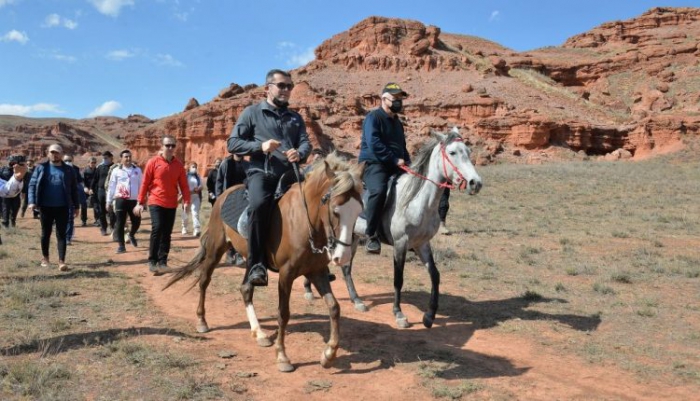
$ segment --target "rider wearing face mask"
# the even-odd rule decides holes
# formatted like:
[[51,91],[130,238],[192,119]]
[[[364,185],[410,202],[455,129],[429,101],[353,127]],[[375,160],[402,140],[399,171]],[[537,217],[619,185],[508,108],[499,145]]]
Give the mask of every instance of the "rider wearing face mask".
[[401,166],[410,165],[410,157],[406,147],[406,143],[403,125],[398,115],[403,109],[403,99],[409,96],[395,83],[389,83],[382,90],[380,107],[369,112],[363,123],[363,127],[359,161],[367,163],[362,177],[369,196],[365,208],[365,214],[367,221],[366,234],[369,238],[366,247],[367,252],[377,254],[381,253],[381,244],[377,236],[377,229],[381,221],[382,210],[385,202],[389,179],[392,174],[402,174]]
[[183,205],[182,212],[182,234],[186,235],[188,232],[187,228],[188,224],[188,216],[191,212],[193,227],[193,233],[196,238],[201,234],[201,226],[199,218],[199,213],[201,206],[201,197],[203,185],[203,182],[197,171],[198,163],[193,162],[189,164],[187,175],[187,181],[189,186],[191,203],[188,211]]

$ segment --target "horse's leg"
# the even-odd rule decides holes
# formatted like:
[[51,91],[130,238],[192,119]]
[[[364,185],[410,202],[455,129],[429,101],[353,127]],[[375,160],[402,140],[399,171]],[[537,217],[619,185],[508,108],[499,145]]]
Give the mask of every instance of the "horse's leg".
[[363,303],[356,290],[352,276],[352,266],[353,262],[357,249],[359,241],[359,237],[353,235],[352,251],[352,255],[350,260],[347,265],[342,266],[342,270],[349,296],[356,310],[363,312],[368,311],[368,307]]
[[393,310],[398,328],[408,328],[409,324],[404,314],[402,313],[400,305],[401,301],[401,293],[404,277],[404,269],[407,247],[406,240],[395,241],[394,246],[394,287],[395,293]]
[[279,276],[278,295],[279,293],[278,316],[278,333],[275,344],[276,348],[278,369],[282,372],[292,372],[294,368],[286,354],[284,342],[286,333],[286,329],[290,315],[290,310],[289,305],[292,286],[294,280],[289,273],[288,269],[281,268]]
[[438,307],[439,294],[440,274],[435,264],[431,247],[429,242],[427,242],[418,248],[419,257],[428,270],[431,281],[431,291],[429,307],[428,311],[426,311],[423,317],[423,323],[426,328],[432,327]]
[[245,282],[246,274],[244,277],[244,283],[241,285],[240,290],[244,301],[246,312],[251,328],[251,334],[256,340],[258,345],[262,347],[268,347],[272,345],[272,342],[260,326],[254,307],[253,302],[254,287],[251,285]]
[[309,301],[312,301],[314,298],[311,287],[311,283],[307,276],[304,278],[304,282],[303,284],[305,293],[304,294],[304,298]]
[[339,329],[340,307],[333,293],[328,279],[328,275],[324,273],[318,273],[310,277],[319,293],[323,298],[329,310],[330,324],[330,331],[329,340],[321,356],[321,365],[325,368],[330,367],[336,355],[339,344]]

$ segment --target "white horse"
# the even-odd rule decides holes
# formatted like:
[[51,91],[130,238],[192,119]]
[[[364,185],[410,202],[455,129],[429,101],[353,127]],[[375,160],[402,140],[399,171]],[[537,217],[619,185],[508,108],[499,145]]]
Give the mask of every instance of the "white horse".
[[[406,254],[409,249],[414,249],[428,270],[431,281],[431,292],[429,308],[423,318],[424,327],[430,328],[433,324],[438,306],[440,275],[434,261],[430,241],[438,232],[440,221],[438,211],[439,202],[445,187],[466,191],[471,195],[477,194],[482,186],[482,181],[470,159],[471,151],[462,139],[456,126],[449,134],[432,133],[434,138],[422,147],[407,174],[401,175],[397,181],[395,201],[387,205],[382,216],[380,238],[384,244],[393,245],[394,275],[394,289],[395,293],[393,311],[398,327],[405,328],[410,326],[400,307]],[[352,277],[352,259],[342,269],[350,297],[357,310],[366,312],[367,308],[357,294]],[[364,237],[366,225],[364,218],[360,217],[355,226],[355,233]],[[357,248],[358,236],[353,243],[353,259]],[[310,287],[305,284],[307,299],[310,295]]]

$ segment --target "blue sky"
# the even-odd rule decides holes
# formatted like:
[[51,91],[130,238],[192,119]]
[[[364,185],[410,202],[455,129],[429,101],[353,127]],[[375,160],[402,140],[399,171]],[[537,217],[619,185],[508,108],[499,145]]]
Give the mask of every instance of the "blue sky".
[[700,1],[594,0],[525,0],[375,1],[355,0],[339,2],[328,0],[263,1],[213,0],[0,0],[0,113],[33,117],[83,118],[100,115],[127,116],[135,113],[157,118],[180,112],[192,96],[205,104],[230,83],[263,83],[265,72],[272,68],[293,69],[312,60],[314,47],[371,15],[411,19],[440,27],[442,31],[483,37],[517,51],[562,44],[567,38],[609,21],[632,18],[655,6],[700,6]]

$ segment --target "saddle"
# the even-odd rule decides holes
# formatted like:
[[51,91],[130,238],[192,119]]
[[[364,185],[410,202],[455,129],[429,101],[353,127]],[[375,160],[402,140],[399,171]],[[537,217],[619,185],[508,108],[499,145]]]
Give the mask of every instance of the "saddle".
[[[398,173],[390,176],[387,185],[387,191],[384,204],[383,204],[381,212],[382,217],[387,210],[396,202],[396,185],[399,177]],[[377,235],[380,241],[386,243],[390,243],[386,241],[389,237],[384,232],[382,223],[378,225],[377,231]],[[369,192],[364,188],[362,199],[364,205],[367,205],[369,197]],[[367,219],[364,209],[360,214],[359,217],[367,221]]]
[[[249,212],[248,208],[249,204],[248,192],[246,188],[241,187],[227,196],[222,207],[222,218],[225,224],[231,228],[244,238],[248,240],[248,224]],[[283,174],[278,181],[274,195],[274,202],[278,202],[293,184],[297,183],[297,179],[294,171],[288,171]],[[300,177],[302,183],[304,180],[304,175],[300,171]]]

